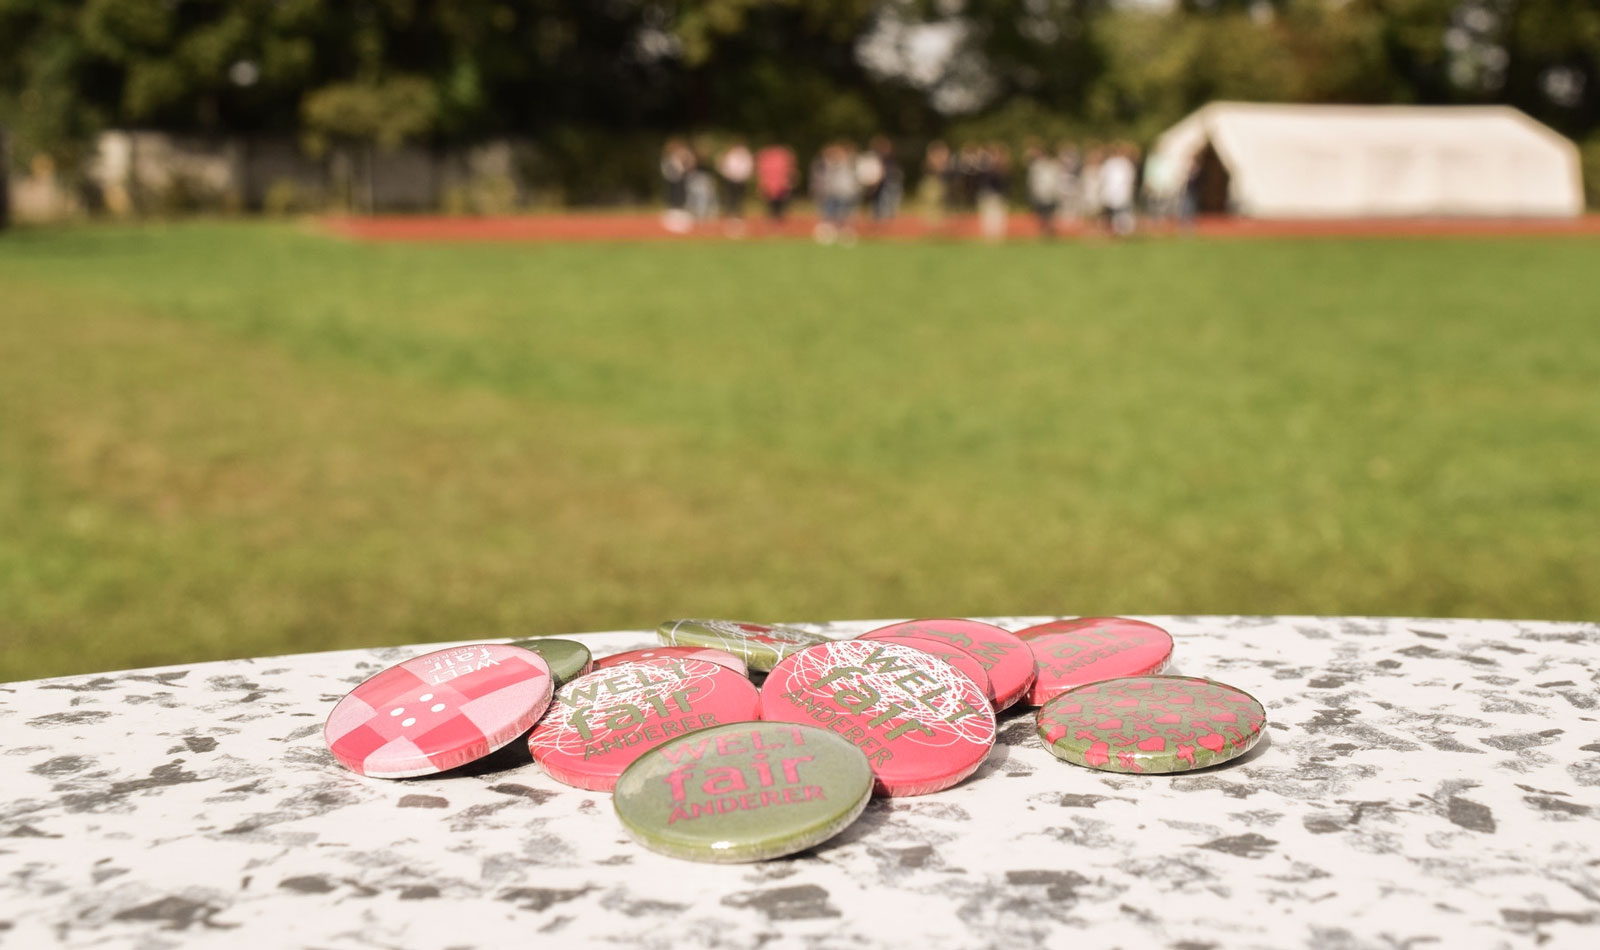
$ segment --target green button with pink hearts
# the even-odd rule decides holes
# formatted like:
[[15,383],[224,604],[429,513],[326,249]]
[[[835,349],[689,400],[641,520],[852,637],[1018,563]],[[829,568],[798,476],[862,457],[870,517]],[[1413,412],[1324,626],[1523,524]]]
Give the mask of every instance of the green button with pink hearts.
[[1067,690],[1048,701],[1037,713],[1038,733],[1052,754],[1066,761],[1100,770],[1131,773],[1164,773],[1183,772],[1219,764],[1246,754],[1260,739],[1267,720],[1263,706],[1254,697],[1234,687],[1208,679],[1187,676],[1147,675],[1104,680]]

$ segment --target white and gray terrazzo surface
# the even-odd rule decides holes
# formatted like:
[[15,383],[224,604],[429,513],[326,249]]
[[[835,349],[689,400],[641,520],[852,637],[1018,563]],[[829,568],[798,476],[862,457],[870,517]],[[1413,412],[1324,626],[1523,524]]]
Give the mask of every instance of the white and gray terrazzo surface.
[[[568,788],[545,776],[519,741],[487,762],[445,776],[399,781],[364,779],[337,766],[322,744],[321,724],[336,700],[371,673],[436,645],[253,659],[0,685],[0,947],[386,947],[611,946],[1003,947],[1326,948],[1599,947],[1600,933],[1600,625],[1568,623],[1337,618],[1147,617],[1174,632],[1176,671],[1214,677],[1258,696],[1270,715],[1268,738],[1240,761],[1184,777],[1099,773],[1052,759],[1035,736],[1031,711],[1003,715],[999,742],[976,776],[929,797],[874,801],[856,824],[830,843],[792,858],[739,867],[692,864],[655,855],[630,841],[612,814],[609,795]],[[600,655],[654,643],[648,632],[578,636]],[[816,627],[840,637],[875,627],[877,621]],[[1048,618],[996,618],[1011,630]]]

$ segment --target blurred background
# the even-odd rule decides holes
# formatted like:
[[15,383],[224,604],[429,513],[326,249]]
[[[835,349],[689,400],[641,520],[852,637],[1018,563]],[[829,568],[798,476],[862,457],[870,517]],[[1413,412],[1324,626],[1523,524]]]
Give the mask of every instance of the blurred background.
[[536,1],[0,0],[0,679],[347,647],[652,626],[676,615],[786,621],[949,615],[1312,613],[1595,619],[1600,604],[1600,223],[1584,209],[1600,195],[1600,2],[1580,0],[557,0]]

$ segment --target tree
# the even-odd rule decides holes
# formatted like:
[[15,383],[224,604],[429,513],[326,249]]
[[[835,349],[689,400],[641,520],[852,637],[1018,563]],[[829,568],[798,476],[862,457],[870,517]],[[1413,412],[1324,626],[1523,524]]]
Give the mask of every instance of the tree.
[[40,152],[66,165],[75,164],[87,142],[105,121],[104,98],[106,79],[94,69],[93,57],[75,26],[78,11],[70,6],[24,0],[0,0],[0,123],[12,131],[12,161],[21,165]]
[[364,156],[366,167],[366,211],[375,211],[375,149],[392,150],[404,142],[427,133],[434,125],[438,111],[434,88],[427,80],[411,76],[400,76],[377,81],[334,83],[307,95],[302,106],[307,148],[314,154],[323,154],[332,145],[343,143],[359,149]]
[[303,102],[302,111],[308,142],[314,151],[324,150],[331,140],[345,139],[392,150],[405,141],[426,134],[433,126],[438,116],[438,105],[433,85],[424,79],[412,76],[401,76],[373,82],[351,82],[331,84],[307,95]]
[[628,152],[626,175],[649,177],[649,142],[676,132],[724,130],[810,149],[831,138],[884,132],[916,142],[957,128],[999,130],[1023,126],[1145,138],[1211,98],[1357,103],[1509,103],[1580,139],[1600,131],[1600,0],[1180,0],[1166,9],[1109,0],[341,0],[0,0],[0,121],[12,129],[14,162],[44,152],[69,171],[101,128],[132,127],[217,134],[306,134],[309,141],[467,143],[498,135],[539,141],[550,166],[575,185],[601,155]]
[[966,46],[978,54],[993,86],[991,102],[999,105],[1020,95],[1044,104],[1057,113],[1080,116],[1086,113],[1093,84],[1108,65],[1093,25],[1110,15],[1112,4],[1104,0],[968,0],[960,14],[968,23]]

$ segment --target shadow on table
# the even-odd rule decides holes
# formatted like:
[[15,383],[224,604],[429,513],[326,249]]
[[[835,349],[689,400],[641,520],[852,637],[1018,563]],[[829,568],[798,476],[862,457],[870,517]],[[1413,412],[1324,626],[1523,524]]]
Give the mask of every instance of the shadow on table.
[[519,769],[532,764],[533,761],[528,743],[528,734],[524,733],[504,747],[480,759],[432,777],[437,778],[464,777],[482,777]]

